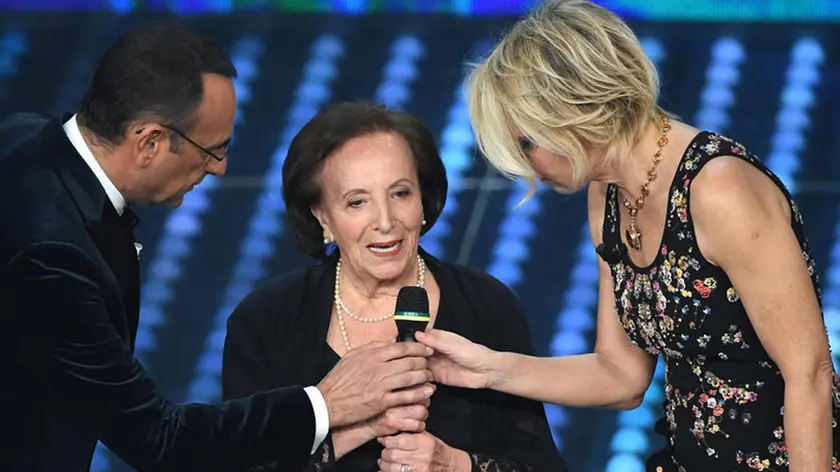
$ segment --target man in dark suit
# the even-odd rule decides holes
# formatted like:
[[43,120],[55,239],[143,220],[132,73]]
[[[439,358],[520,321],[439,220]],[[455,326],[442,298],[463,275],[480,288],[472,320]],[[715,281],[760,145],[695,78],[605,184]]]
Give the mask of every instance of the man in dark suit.
[[424,402],[431,394],[431,375],[426,368],[427,349],[417,343],[371,345],[349,355],[317,386],[278,389],[218,405],[176,405],[164,399],[132,353],[139,312],[138,259],[131,230],[136,221],[127,203],[179,205],[184,195],[208,174],[223,175],[235,111],[234,67],[223,51],[189,30],[175,25],[156,24],[130,32],[106,50],[76,115],[65,122],[37,114],[15,114],[0,123],[0,367],[0,471],[88,471],[97,439],[137,469],[190,471],[239,470],[281,459],[285,465],[302,467],[330,429],[366,420],[394,406]]

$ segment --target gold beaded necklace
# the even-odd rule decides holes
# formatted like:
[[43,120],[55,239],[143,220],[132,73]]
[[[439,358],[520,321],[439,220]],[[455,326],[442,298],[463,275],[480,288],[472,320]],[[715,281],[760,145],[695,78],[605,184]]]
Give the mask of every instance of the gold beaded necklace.
[[671,128],[670,121],[666,115],[663,119],[663,128],[659,139],[657,143],[658,149],[653,158],[653,165],[651,169],[648,173],[647,181],[641,187],[640,192],[640,196],[636,199],[635,204],[630,202],[623,194],[621,195],[622,203],[627,210],[630,218],[629,224],[625,233],[626,239],[630,247],[637,251],[641,251],[642,247],[642,233],[637,229],[636,220],[638,213],[644,206],[645,199],[650,192],[650,186],[657,176],[657,168],[662,160],[662,156],[663,150],[668,141],[667,134]]
[[[357,321],[364,323],[374,323],[386,320],[394,316],[394,312],[376,317],[362,317],[355,314],[347,307],[340,295],[341,259],[337,262],[334,289],[334,302],[336,309],[336,314],[343,342],[346,350],[351,350],[351,345],[348,337],[344,320],[344,314]],[[416,286],[420,287],[424,287],[425,283],[425,273],[426,269],[425,262],[419,254],[417,255],[418,271],[418,276]]]

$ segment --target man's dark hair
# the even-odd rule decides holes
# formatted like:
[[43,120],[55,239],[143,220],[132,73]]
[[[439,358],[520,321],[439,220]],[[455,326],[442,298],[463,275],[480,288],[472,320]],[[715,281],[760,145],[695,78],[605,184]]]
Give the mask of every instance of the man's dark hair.
[[302,128],[292,141],[283,166],[283,194],[290,224],[294,232],[300,250],[314,257],[323,259],[326,255],[326,249],[323,243],[323,229],[310,210],[321,202],[322,191],[319,173],[326,158],[351,139],[380,132],[394,132],[402,136],[409,146],[417,170],[426,225],[421,230],[422,235],[431,228],[444,208],[448,185],[445,168],[441,159],[434,136],[422,121],[404,112],[391,110],[379,105],[363,102],[339,102],[327,106]]
[[129,126],[140,119],[154,119],[185,133],[194,124],[195,112],[203,98],[203,74],[212,73],[235,79],[237,72],[229,57],[219,46],[180,24],[159,22],[146,25],[130,31],[119,39],[104,52],[82,101],[78,114],[78,121],[106,145],[117,145],[121,143]]

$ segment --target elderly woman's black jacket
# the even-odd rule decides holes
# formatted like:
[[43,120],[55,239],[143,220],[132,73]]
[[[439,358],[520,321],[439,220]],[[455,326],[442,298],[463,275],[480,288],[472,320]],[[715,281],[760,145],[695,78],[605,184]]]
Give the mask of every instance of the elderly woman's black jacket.
[[[340,358],[325,342],[331,317],[337,256],[333,254],[324,263],[276,278],[246,297],[229,318],[223,359],[223,395],[225,399],[244,397],[260,391],[288,385],[315,385],[324,377]],[[470,390],[440,385],[432,398],[426,430],[451,446],[468,452],[472,459],[474,471],[530,471],[563,472],[566,468],[553,442],[542,405],[536,402],[488,390]],[[533,354],[525,314],[516,296],[503,284],[489,275],[461,265],[440,261],[420,250],[428,269],[434,276],[440,288],[441,297],[435,327],[457,333],[495,350]],[[382,447],[374,440],[333,462],[332,443],[329,435],[320,448],[312,456],[307,471],[335,470],[345,472],[375,471]],[[281,462],[265,466],[264,470],[287,470]]]

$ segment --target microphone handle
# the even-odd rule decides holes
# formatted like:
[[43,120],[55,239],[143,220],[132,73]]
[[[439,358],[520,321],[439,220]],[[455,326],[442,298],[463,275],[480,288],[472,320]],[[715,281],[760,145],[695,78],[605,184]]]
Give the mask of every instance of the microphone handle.
[[[396,342],[417,342],[415,338],[415,334],[418,329],[406,329],[408,330],[399,329]],[[392,437],[401,434],[401,432],[391,434]]]
[[416,342],[415,335],[416,330],[412,330],[408,331],[398,331],[397,342]]
[[398,331],[397,342],[417,342],[414,336],[417,331],[425,330],[430,320],[430,314],[411,311],[397,311],[394,316],[395,321],[397,325]]

